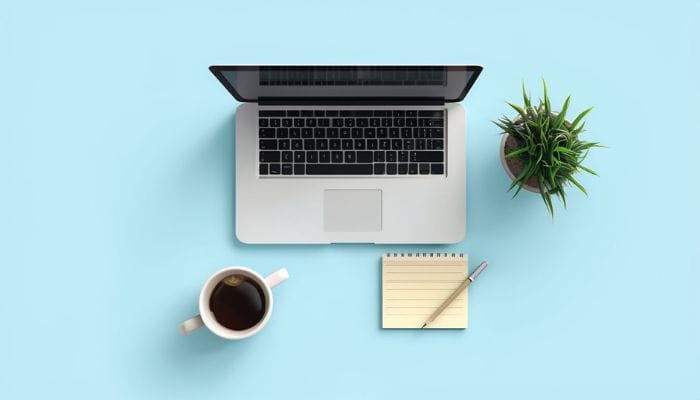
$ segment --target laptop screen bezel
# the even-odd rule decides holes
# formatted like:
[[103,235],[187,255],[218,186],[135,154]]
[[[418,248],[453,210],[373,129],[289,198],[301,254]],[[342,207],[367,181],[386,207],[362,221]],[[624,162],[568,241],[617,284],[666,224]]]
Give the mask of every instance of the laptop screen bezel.
[[[259,98],[255,99],[245,98],[241,95],[224,75],[223,72],[232,71],[257,70],[264,65],[212,65],[208,68],[217,79],[238,102],[259,102],[267,100],[278,100],[279,102],[310,101],[337,101],[342,100],[354,102],[376,102],[380,101],[391,102],[404,102],[408,101],[423,102],[432,102],[436,100],[447,102],[459,102],[464,99],[482,71],[484,67],[477,65],[381,65],[380,67],[398,68],[405,67],[443,67],[448,69],[448,71],[457,71],[472,72],[470,79],[466,82],[465,86],[459,96],[453,99],[441,98],[427,98],[411,96],[399,97],[391,97],[373,96],[369,97],[355,96],[300,97],[264,98]],[[355,67],[358,65],[328,65],[330,67]],[[289,65],[289,67],[307,66],[311,65]],[[362,65],[361,66],[373,67],[376,65]],[[275,65],[275,67],[285,67],[285,65]],[[317,65],[313,65],[322,67],[326,65]]]

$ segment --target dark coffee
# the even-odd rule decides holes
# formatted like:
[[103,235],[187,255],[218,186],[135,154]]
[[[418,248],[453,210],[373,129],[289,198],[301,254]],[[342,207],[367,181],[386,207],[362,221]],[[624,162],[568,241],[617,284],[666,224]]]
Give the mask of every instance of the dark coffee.
[[230,275],[217,284],[211,295],[209,306],[215,317],[218,322],[225,327],[234,330],[244,330],[255,326],[264,316],[266,308],[266,301],[264,292],[261,286],[255,281],[243,275]]

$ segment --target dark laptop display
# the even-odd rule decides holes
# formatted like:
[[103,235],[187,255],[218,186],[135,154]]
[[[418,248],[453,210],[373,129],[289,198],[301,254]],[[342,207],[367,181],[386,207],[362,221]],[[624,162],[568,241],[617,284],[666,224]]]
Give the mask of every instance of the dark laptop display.
[[263,101],[267,99],[279,101],[298,99],[343,99],[380,101],[394,99],[436,101],[459,101],[463,99],[481,71],[481,66],[213,66],[209,69],[238,101]]

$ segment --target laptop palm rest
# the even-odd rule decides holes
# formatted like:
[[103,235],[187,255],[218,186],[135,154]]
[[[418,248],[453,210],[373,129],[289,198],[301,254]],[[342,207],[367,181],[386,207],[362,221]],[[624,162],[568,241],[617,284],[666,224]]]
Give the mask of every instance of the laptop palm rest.
[[381,231],[382,225],[382,191],[375,189],[350,190],[340,189],[324,190],[324,208],[323,213],[324,227],[324,231],[329,232],[376,232]]

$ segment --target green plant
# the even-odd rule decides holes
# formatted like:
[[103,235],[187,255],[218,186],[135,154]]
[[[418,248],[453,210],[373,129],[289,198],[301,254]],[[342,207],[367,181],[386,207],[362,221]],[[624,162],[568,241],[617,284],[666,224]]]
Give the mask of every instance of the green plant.
[[571,123],[566,118],[571,96],[565,100],[560,112],[552,111],[545,80],[543,80],[543,97],[537,106],[533,105],[523,83],[522,91],[524,104],[522,107],[510,102],[506,103],[519,114],[512,120],[504,116],[494,123],[502,129],[504,134],[510,134],[517,142],[520,148],[505,155],[508,158],[521,157],[525,166],[520,173],[512,171],[516,176],[508,190],[518,187],[513,196],[514,198],[530,178],[535,177],[540,193],[552,218],[554,213],[551,196],[556,195],[566,208],[565,186],[571,183],[587,195],[586,189],[573,177],[580,170],[597,176],[595,171],[581,165],[592,147],[602,147],[599,143],[582,141],[578,137],[584,130],[585,123],[583,119],[593,108],[584,109]]

